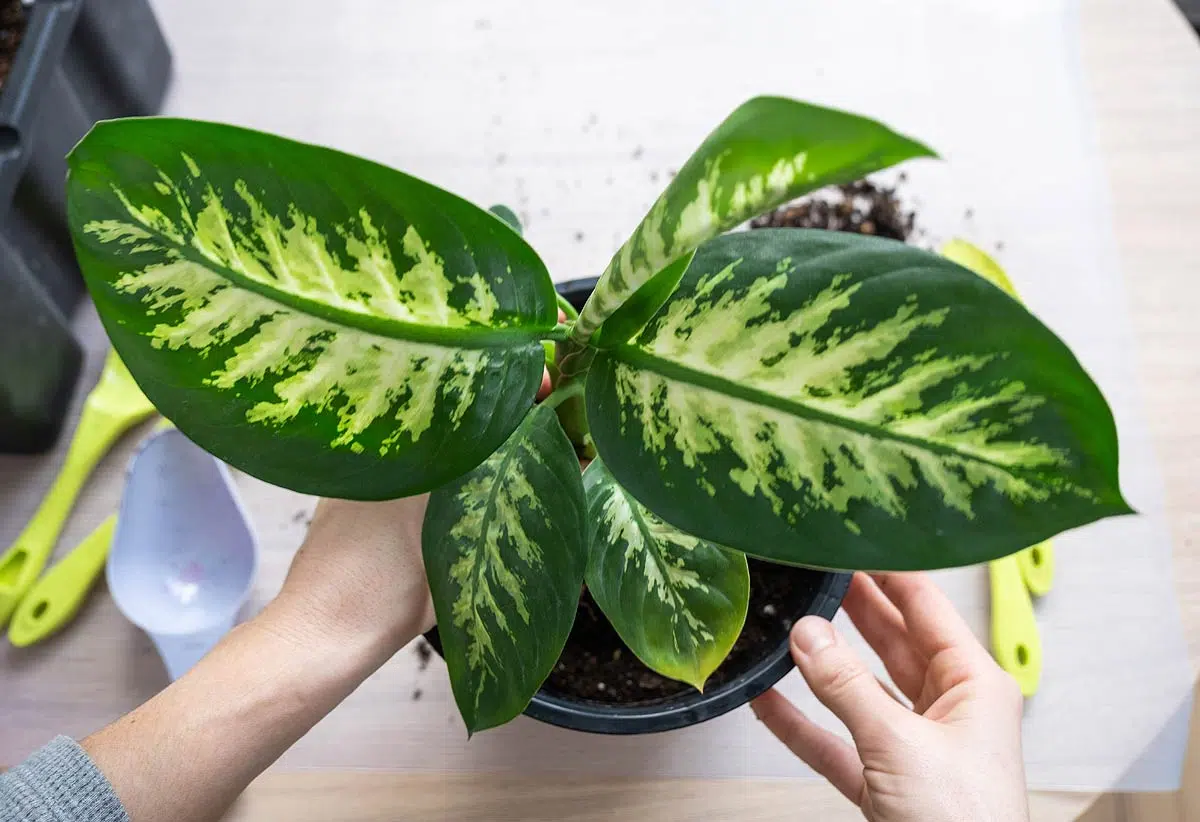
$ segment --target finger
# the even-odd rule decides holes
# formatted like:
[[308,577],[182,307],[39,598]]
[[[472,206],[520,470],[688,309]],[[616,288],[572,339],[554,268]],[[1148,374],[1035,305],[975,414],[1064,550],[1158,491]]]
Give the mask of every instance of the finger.
[[991,658],[947,597],[927,575],[920,573],[888,573],[874,576],[880,589],[895,605],[903,617],[909,635],[915,647],[930,660],[940,653],[952,649],[958,650],[964,657],[978,661]]
[[911,699],[907,700],[898,693],[896,691],[892,684],[876,677],[876,681],[886,694],[899,704],[907,708],[911,708]]
[[788,748],[799,758],[832,784],[835,788],[854,803],[859,804],[864,788],[863,764],[854,748],[835,735],[811,721],[778,691],[771,689],[753,701],[751,706],[758,719]]
[[541,383],[536,396],[537,400],[545,399],[552,392],[552,383],[549,371],[544,369]]
[[885,692],[863,661],[828,621],[816,616],[806,616],[795,625],[790,635],[792,656],[815,696],[844,723],[856,741],[877,739],[893,725],[911,714]]
[[901,612],[883,593],[869,575],[859,572],[854,574],[842,606],[862,636],[883,662],[892,680],[909,700],[915,701],[920,695],[927,660],[914,648]]
[[560,308],[558,310],[558,322],[565,323],[567,318],[564,310]]

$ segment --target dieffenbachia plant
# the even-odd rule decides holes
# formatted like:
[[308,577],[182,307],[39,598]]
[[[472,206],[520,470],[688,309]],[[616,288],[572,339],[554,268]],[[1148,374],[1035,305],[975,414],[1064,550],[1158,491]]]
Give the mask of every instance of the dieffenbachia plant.
[[[944,258],[888,240],[801,230],[724,233],[747,219],[817,187],[850,180],[932,151],[872,120],[779,98],[758,98],[738,107],[685,164],[609,264],[583,312],[562,324],[546,266],[509,222],[427,183],[361,158],[244,129],[172,118],[99,123],[70,155],[69,213],[79,261],[113,344],[155,406],[203,448],[248,473],[305,493],[369,500],[430,492],[422,545],[456,701],[471,732],[506,722],[523,710],[562,652],[584,582],[629,648],[652,669],[701,688],[741,632],[748,603],[747,557],[838,569],[920,569],[980,562],[1010,553],[1065,529],[1130,510],[1119,492],[1117,440],[1110,409],[1065,344],[1002,290]],[[551,397],[535,405],[548,343],[555,349]],[[599,455],[580,476],[576,456],[585,446]]]

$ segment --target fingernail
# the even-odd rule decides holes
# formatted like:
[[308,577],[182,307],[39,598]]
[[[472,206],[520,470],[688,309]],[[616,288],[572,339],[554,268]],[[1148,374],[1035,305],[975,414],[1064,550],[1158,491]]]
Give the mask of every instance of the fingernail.
[[829,621],[817,616],[806,616],[797,623],[791,632],[791,644],[794,652],[807,656],[811,656],[834,643],[835,638],[833,627]]

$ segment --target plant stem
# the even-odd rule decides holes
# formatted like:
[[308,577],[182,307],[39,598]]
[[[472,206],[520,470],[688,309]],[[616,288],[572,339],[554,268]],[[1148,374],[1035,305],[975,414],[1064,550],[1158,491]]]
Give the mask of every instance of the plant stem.
[[546,333],[543,339],[558,342],[565,342],[570,336],[572,327],[572,323],[560,323]]
[[556,388],[541,404],[556,409],[565,401],[573,397],[579,397],[583,395],[584,386],[581,381],[574,380],[568,381]]
[[568,321],[575,321],[578,317],[578,312],[568,300],[560,294],[556,294],[557,302],[559,308],[566,317]]
[[569,439],[575,447],[576,453],[581,459],[592,459],[596,456],[590,435],[590,430],[587,419],[582,379],[576,379],[567,384],[576,386],[580,389],[565,397],[556,410],[560,422]]
[[556,387],[550,398],[562,392],[564,396],[555,403],[556,413],[565,432],[582,460],[596,457],[591,441],[583,394],[584,379],[597,351],[589,347],[577,345],[570,337],[557,343],[557,375],[554,379]]
[[580,345],[573,339],[569,337],[559,343],[557,360],[564,381],[584,376],[596,354],[595,349],[585,345]]

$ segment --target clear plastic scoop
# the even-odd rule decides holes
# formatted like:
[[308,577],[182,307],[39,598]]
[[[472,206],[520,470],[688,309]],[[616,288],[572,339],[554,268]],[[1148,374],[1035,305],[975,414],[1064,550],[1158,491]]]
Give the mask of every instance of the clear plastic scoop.
[[257,544],[226,467],[185,438],[178,430],[168,429],[151,436],[132,462],[107,563],[107,583],[114,600],[125,616],[151,636],[172,681],[187,671],[233,627],[252,587],[257,561]]

